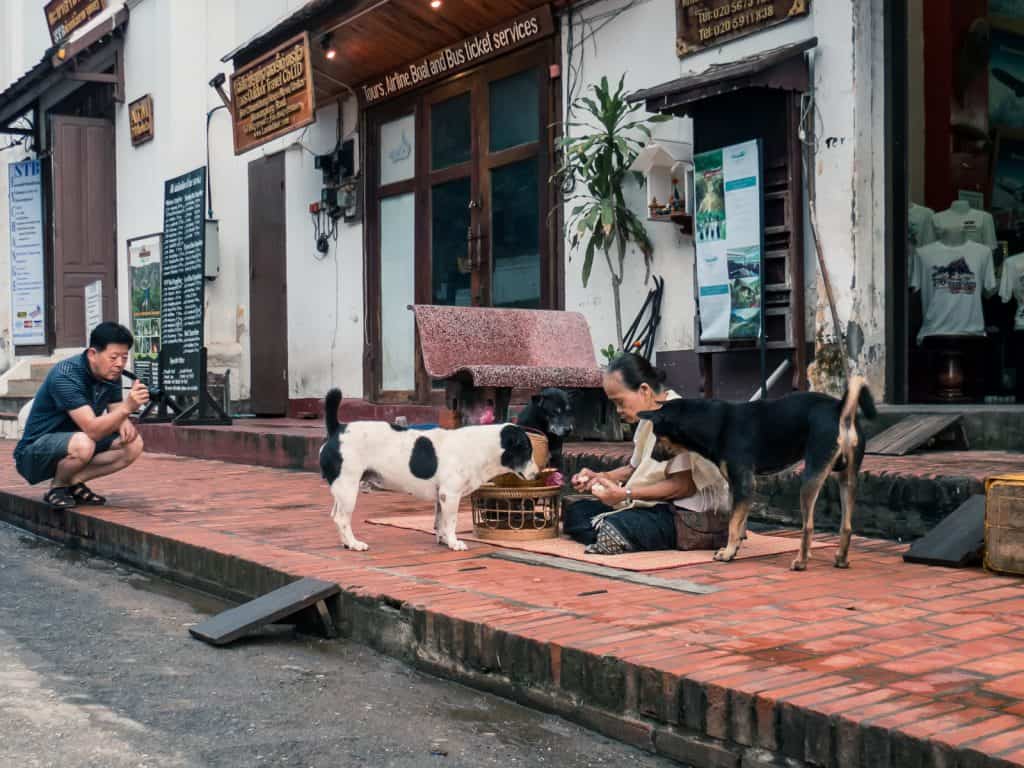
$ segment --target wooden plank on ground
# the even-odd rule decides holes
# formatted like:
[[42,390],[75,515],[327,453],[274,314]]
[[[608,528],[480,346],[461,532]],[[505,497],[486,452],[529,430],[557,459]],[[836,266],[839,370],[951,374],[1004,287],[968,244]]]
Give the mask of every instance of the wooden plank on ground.
[[229,644],[255,628],[279,621],[340,592],[338,584],[310,578],[303,578],[260,597],[212,617],[189,629],[193,636],[208,643],[219,646]]
[[909,416],[870,439],[865,451],[869,454],[902,456],[913,451],[958,423],[962,419],[960,414],[923,414]]
[[970,497],[925,536],[915,541],[904,555],[904,560],[908,562],[953,567],[963,567],[978,562],[985,543],[985,495],[979,494]]

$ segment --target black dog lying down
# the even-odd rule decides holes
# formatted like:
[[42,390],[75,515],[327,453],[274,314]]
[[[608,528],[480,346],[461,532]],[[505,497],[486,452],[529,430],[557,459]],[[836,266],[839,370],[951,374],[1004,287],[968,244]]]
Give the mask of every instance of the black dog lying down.
[[666,402],[659,410],[640,413],[639,418],[651,420],[661,451],[673,456],[684,450],[696,452],[718,465],[729,481],[733,497],[728,544],[714,556],[716,560],[729,561],[735,557],[745,530],[753,494],[755,475],[776,473],[804,460],[800,498],[803,532],[799,556],[792,563],[793,570],[805,570],[813,532],[813,514],[816,500],[830,472],[838,472],[841,488],[842,518],[839,549],[835,559],[835,567],[848,568],[848,551],[852,529],[851,518],[855,501],[858,475],[865,451],[863,433],[857,418],[858,409],[869,420],[876,416],[873,398],[862,377],[853,377],[842,400],[818,393],[795,393],[775,401],[735,404],[717,400],[683,399]]
[[520,427],[541,431],[546,436],[550,451],[550,466],[561,469],[563,441],[574,429],[574,423],[570,398],[567,392],[558,388],[546,388],[531,398],[531,402],[518,414],[516,422]]

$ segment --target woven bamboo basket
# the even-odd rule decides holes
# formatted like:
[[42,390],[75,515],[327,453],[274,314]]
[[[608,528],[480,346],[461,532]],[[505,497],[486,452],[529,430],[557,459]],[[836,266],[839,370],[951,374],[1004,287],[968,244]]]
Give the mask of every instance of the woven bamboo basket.
[[[550,450],[545,436],[534,432],[526,432],[533,446],[533,459],[538,468],[542,469],[546,467],[550,458]],[[495,486],[506,488],[528,488],[544,484],[537,479],[527,480],[519,477],[512,473],[506,473],[491,479],[489,483]]]
[[499,540],[531,540],[557,538],[561,519],[561,487],[538,484],[539,480],[534,480],[530,486],[504,487],[491,483],[483,485],[471,495],[474,533],[477,538]]

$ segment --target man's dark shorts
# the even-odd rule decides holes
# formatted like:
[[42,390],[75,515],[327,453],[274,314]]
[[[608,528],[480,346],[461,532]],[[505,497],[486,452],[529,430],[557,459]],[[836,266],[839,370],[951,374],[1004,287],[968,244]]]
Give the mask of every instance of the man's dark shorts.
[[[55,476],[58,465],[68,454],[68,446],[76,432],[62,432],[42,435],[16,455],[16,468],[25,480],[32,485],[51,479]],[[110,450],[114,441],[118,438],[118,434],[114,434],[97,442],[95,452],[97,454]]]

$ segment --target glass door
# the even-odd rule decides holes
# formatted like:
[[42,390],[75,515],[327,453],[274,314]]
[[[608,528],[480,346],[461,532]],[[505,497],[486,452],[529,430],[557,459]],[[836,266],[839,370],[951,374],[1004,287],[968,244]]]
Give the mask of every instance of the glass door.
[[401,105],[378,108],[368,121],[375,177],[370,180],[376,206],[369,209],[368,272],[370,295],[367,392],[380,401],[428,401],[435,386],[419,365],[410,303],[519,308],[549,308],[555,306],[554,232],[547,216],[550,205],[550,105],[553,93],[548,76],[553,47],[543,45],[504,58],[411,97]]

